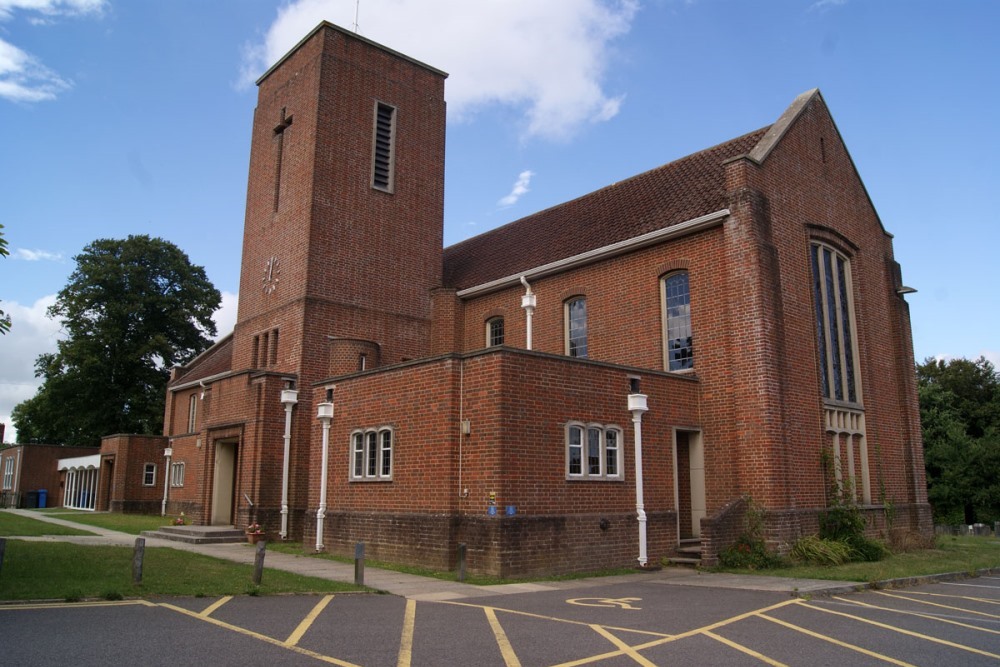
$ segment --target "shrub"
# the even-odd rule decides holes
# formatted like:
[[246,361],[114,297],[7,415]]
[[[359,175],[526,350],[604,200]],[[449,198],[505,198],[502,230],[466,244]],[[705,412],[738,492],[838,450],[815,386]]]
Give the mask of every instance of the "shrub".
[[768,549],[763,540],[753,538],[746,534],[742,534],[735,544],[722,551],[719,555],[720,564],[724,567],[738,569],[748,569],[753,570],[774,568],[783,565],[782,558]]
[[814,535],[800,538],[792,547],[790,554],[794,560],[811,564],[822,565],[839,565],[851,561],[852,550],[846,543],[834,540],[826,539]]

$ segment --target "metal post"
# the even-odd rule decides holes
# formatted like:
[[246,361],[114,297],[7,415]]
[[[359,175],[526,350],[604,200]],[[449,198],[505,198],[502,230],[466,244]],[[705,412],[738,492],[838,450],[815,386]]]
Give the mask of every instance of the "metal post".
[[132,566],[132,576],[133,584],[137,585],[142,583],[143,571],[143,563],[145,542],[144,538],[138,537],[135,541]]
[[364,554],[365,548],[363,542],[357,542],[355,548],[355,577],[354,581],[355,585],[362,586],[364,585],[365,556]]

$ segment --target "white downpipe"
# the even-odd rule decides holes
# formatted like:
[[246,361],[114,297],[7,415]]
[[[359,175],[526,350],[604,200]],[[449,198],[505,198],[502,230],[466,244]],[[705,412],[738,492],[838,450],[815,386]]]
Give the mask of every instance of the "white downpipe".
[[319,507],[317,511],[317,526],[315,550],[319,552],[325,548],[322,540],[327,504],[327,473],[329,453],[329,439],[330,425],[334,412],[334,405],[332,401],[332,389],[328,389],[327,394],[327,401],[318,405],[318,417],[322,423],[322,440],[321,473]]
[[166,516],[166,509],[168,501],[171,467],[172,447],[166,447],[164,450],[165,461],[164,480],[164,490],[161,508],[161,516]]
[[642,443],[641,427],[642,415],[648,410],[647,403],[647,396],[639,393],[629,393],[628,398],[628,408],[632,415],[634,435],[636,502],[637,517],[639,525],[639,555],[638,560],[641,568],[647,566],[647,533],[646,529],[647,519],[644,509],[643,492]]
[[288,534],[288,500],[291,432],[293,407],[297,402],[297,391],[293,389],[286,389],[281,391],[281,400],[285,408],[285,426],[283,440],[282,490],[280,517],[281,521],[280,538],[286,541]]
[[521,275],[520,281],[526,289],[526,293],[522,297],[522,307],[526,312],[526,350],[532,350],[532,322],[533,314],[536,304],[536,296],[533,292],[525,276]]

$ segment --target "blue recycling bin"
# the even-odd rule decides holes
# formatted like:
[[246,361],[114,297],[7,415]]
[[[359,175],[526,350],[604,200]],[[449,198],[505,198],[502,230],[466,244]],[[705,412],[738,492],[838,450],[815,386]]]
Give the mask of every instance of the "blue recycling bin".
[[47,489],[39,489],[37,493],[38,493],[38,508],[47,508]]

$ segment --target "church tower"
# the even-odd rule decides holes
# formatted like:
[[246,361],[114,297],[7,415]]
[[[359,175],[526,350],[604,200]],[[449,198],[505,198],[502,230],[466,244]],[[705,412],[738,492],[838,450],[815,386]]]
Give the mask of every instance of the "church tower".
[[[328,23],[322,23],[261,77],[252,139],[237,327],[235,332],[233,368],[259,368],[300,375],[302,381],[423,356],[428,352],[430,291],[441,283],[445,130],[444,73]],[[378,356],[353,359],[357,367],[344,366],[343,352],[330,342],[339,340],[366,341]]]
[[[290,467],[287,514],[297,518],[307,507],[309,440],[316,418],[310,386],[319,380],[429,355],[430,345],[430,292],[441,284],[445,130],[444,81],[446,74],[329,23],[322,23],[259,79],[251,148],[238,315],[233,337],[232,369],[249,371],[251,386],[243,408],[246,417],[235,465],[237,506],[245,489],[257,516],[273,516],[281,502],[284,464]],[[286,416],[282,388],[298,389],[287,465],[282,458],[282,429]]]

